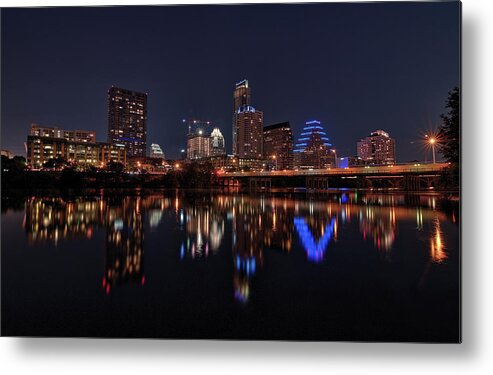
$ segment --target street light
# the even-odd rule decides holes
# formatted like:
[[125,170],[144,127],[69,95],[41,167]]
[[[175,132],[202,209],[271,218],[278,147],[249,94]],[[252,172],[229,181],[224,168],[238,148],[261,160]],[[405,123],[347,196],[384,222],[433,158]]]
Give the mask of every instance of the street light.
[[435,147],[437,140],[435,136],[428,137],[430,136],[426,135],[425,134],[425,138],[426,138],[429,145],[431,146],[432,150],[433,164],[436,164]]
[[275,164],[276,162],[275,166],[275,170],[279,169],[278,168],[277,158],[276,155],[272,155],[272,159],[275,160]]

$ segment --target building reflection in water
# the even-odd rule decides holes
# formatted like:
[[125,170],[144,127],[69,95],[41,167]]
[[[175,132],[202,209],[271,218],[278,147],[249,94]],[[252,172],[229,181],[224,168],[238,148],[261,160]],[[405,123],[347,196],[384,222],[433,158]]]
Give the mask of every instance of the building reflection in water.
[[[311,229],[310,229],[306,218],[298,217],[294,217],[294,224],[303,246],[307,254],[308,261],[319,262],[323,260],[324,253],[326,252],[328,245],[332,238],[336,227],[336,219],[334,216],[330,221],[330,223],[325,224],[315,219],[315,223],[322,227],[321,232],[321,237],[316,241]],[[310,220],[315,217],[310,216]]]
[[60,240],[67,239],[74,239],[91,238],[93,234],[93,227],[98,226],[102,219],[99,200],[96,198],[90,199],[84,198],[79,198],[72,201],[67,201],[60,198],[36,198],[32,197],[27,199],[26,204],[26,211],[23,223],[25,228],[29,245],[32,245],[45,242],[51,242],[57,245]]
[[432,227],[432,233],[430,239],[430,257],[433,263],[441,263],[445,261],[448,257],[445,251],[445,247],[442,238],[442,232],[440,226],[440,221],[438,217],[433,220]]
[[378,207],[369,206],[360,209],[359,224],[360,232],[365,240],[369,237],[373,239],[374,245],[379,251],[387,252],[391,251],[393,245],[396,237],[396,209],[393,207]]
[[[69,200],[54,197],[38,198],[29,198],[26,203],[26,211],[24,223],[29,245],[33,245],[46,242],[50,242],[56,245],[62,240],[70,240],[86,238],[91,239],[97,229],[106,229],[105,249],[106,253],[104,273],[102,279],[102,288],[107,295],[116,286],[131,282],[145,283],[145,278],[143,264],[143,246],[144,238],[142,204],[143,200],[139,197],[98,197],[81,197]],[[144,204],[157,203],[145,200]]]
[[234,269],[233,282],[235,299],[243,303],[247,302],[250,296],[251,288],[251,279],[256,274],[257,266],[261,266],[263,261],[264,229],[268,226],[266,218],[269,212],[266,208],[265,203],[265,199],[263,198],[253,204],[249,198],[241,196],[233,200],[233,208],[231,212],[232,222],[232,248]]
[[187,207],[179,209],[179,219],[181,227],[185,227],[186,236],[180,247],[180,258],[184,259],[186,255],[193,259],[207,257],[212,253],[213,256],[219,250],[224,234],[224,218],[222,214],[216,210],[212,205],[204,206],[200,206],[192,205],[191,207]]
[[127,197],[123,198],[111,199],[107,205],[105,227],[106,225],[106,245],[105,274],[102,281],[102,285],[107,295],[114,287],[131,282],[137,282],[143,285],[145,284],[145,278],[143,266],[143,244],[144,240],[143,221],[141,210],[141,197]]
[[[355,223],[364,240],[370,239],[377,250],[385,254],[385,258],[391,260],[391,251],[398,233],[398,223],[404,220],[416,222],[416,230],[422,231],[424,223],[434,223],[430,242],[430,260],[438,264],[447,259],[439,222],[446,219],[444,214],[435,210],[435,198],[418,196],[370,194],[343,192],[325,196],[318,200],[285,196],[254,197],[245,195],[199,194],[191,199],[178,194],[172,197],[152,196],[83,197],[70,199],[54,198],[27,198],[24,224],[29,245],[45,242],[58,243],[63,240],[91,239],[99,228],[104,230],[106,237],[106,256],[102,285],[104,292],[109,294],[116,286],[130,283],[145,284],[144,261],[144,217],[148,217],[149,231],[159,231],[165,218],[175,218],[183,239],[180,244],[179,255],[181,259],[199,260],[215,255],[222,247],[231,252],[233,275],[234,298],[242,303],[246,303],[252,295],[252,285],[255,276],[262,270],[265,260],[265,252],[289,253],[295,248],[294,236],[306,253],[308,261],[319,262],[326,258],[326,252],[330,242],[337,242],[340,236],[339,231],[344,231]],[[231,230],[231,248],[224,240],[226,230]]]

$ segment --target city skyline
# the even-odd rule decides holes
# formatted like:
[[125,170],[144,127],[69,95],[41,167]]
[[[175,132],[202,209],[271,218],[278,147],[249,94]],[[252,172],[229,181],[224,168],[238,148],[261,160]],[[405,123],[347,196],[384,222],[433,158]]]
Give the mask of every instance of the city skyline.
[[[360,5],[365,11],[357,11],[348,4],[260,5],[242,7],[220,6],[197,7],[200,13],[189,7],[71,8],[47,9],[8,9],[2,12],[2,23],[5,30],[2,99],[2,148],[24,155],[25,135],[31,123],[39,123],[62,128],[94,130],[101,142],[107,126],[106,93],[111,84],[149,94],[148,143],[159,143],[170,160],[178,158],[185,142],[186,127],[179,127],[183,117],[209,118],[223,132],[228,152],[231,148],[231,87],[238,79],[248,78],[253,86],[254,104],[264,112],[264,126],[289,120],[296,138],[306,121],[315,118],[324,124],[339,155],[356,155],[356,140],[376,129],[385,129],[397,140],[397,162],[424,159],[424,151],[414,144],[422,130],[438,125],[448,91],[459,83],[459,47],[456,42],[459,32],[459,10],[451,3],[432,3],[415,7],[411,4]],[[149,52],[143,60],[121,54],[118,40],[106,31],[112,25],[128,20],[136,12],[144,22],[142,31],[121,31],[122,37],[138,51]],[[240,16],[247,17],[255,13],[257,28],[230,29],[232,20]],[[205,62],[183,61],[184,43],[206,55]],[[240,38],[257,43],[255,48],[235,47],[231,40]],[[194,41],[194,33],[204,25],[207,19],[207,31],[199,41]],[[391,19],[393,32],[389,35],[378,19]],[[184,31],[180,23],[185,15],[194,19]],[[272,27],[274,19],[277,23],[273,33],[262,37],[262,30]],[[88,40],[98,37],[99,42],[88,45],[80,32],[88,33]],[[27,63],[31,55],[39,56],[36,66]],[[76,57],[81,47],[87,52],[79,61]],[[78,43],[61,48],[70,37]],[[351,22],[351,29],[346,28],[338,18]],[[276,20],[275,15],[282,10],[284,20]],[[438,26],[434,21],[437,15],[444,19]],[[88,22],[95,26],[88,30],[81,26]],[[408,26],[419,18],[419,28]],[[44,29],[40,35],[30,33],[34,29]],[[317,40],[326,40],[326,46],[319,46]],[[159,43],[170,48],[153,49]],[[66,33],[57,33],[62,26]]]

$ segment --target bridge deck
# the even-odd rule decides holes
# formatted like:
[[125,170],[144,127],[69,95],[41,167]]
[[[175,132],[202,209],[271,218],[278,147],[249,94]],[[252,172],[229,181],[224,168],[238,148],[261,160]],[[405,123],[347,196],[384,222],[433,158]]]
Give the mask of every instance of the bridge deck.
[[342,168],[314,169],[271,171],[237,172],[225,172],[217,176],[222,178],[235,177],[286,177],[309,176],[332,176],[336,177],[351,176],[368,176],[383,175],[387,176],[394,175],[437,175],[444,171],[449,165],[449,163],[439,163],[433,164],[418,163],[414,164],[399,164],[384,166],[369,166]]

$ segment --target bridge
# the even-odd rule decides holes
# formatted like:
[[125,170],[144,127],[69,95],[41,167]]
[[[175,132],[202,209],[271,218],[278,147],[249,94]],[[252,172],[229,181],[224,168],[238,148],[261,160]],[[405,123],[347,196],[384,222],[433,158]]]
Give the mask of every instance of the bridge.
[[283,187],[306,188],[310,190],[322,190],[330,188],[346,187],[359,188],[390,188],[413,191],[432,188],[436,186],[439,177],[446,172],[450,165],[449,163],[408,163],[401,164],[374,166],[361,166],[342,168],[308,169],[273,171],[259,171],[219,172],[217,176],[221,185],[247,188],[252,191],[269,189],[273,187]]

